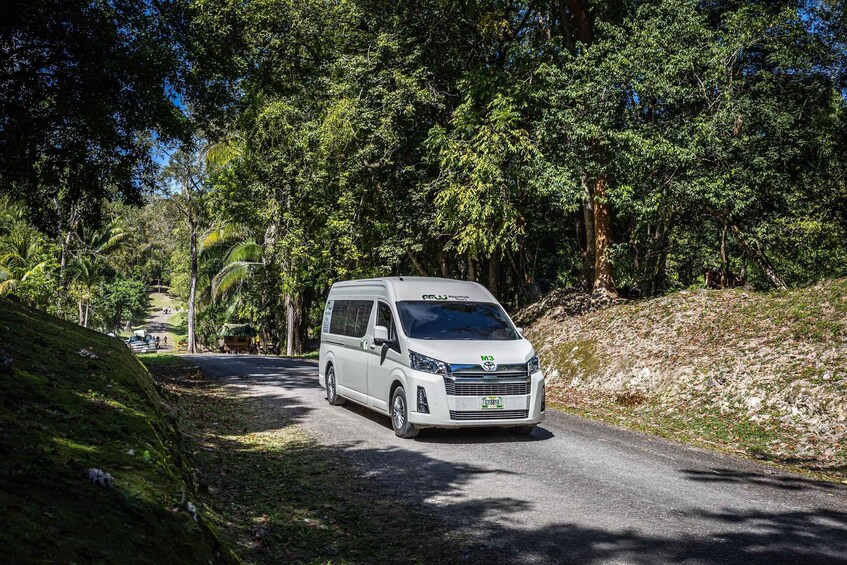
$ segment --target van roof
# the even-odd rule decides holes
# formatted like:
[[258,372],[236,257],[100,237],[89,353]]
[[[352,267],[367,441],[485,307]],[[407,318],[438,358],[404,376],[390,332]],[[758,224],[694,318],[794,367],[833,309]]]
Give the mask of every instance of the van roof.
[[333,285],[333,289],[346,289],[351,292],[357,287],[372,287],[377,286],[385,288],[395,300],[445,300],[497,302],[487,289],[478,283],[470,281],[433,277],[407,276],[395,276],[369,279],[364,279],[338,282]]

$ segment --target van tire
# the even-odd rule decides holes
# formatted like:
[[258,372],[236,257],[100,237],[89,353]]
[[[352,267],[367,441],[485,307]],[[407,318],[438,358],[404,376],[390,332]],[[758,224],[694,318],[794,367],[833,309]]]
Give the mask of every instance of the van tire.
[[529,436],[537,428],[536,424],[529,424],[525,425],[519,426],[512,428],[512,431],[517,434],[522,435]]
[[397,436],[402,438],[409,439],[416,437],[419,433],[419,429],[409,422],[408,413],[408,405],[406,401],[406,394],[403,386],[398,386],[393,393],[390,406],[390,413],[392,426]]
[[327,369],[326,378],[326,397],[330,405],[334,405],[335,406],[344,404],[344,399],[338,395],[337,388],[337,383],[334,368],[331,364]]

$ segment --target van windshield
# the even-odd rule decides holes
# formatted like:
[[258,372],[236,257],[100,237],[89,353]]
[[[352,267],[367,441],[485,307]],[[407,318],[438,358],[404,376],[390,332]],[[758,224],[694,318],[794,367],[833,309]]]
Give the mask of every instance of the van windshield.
[[503,310],[498,304],[478,302],[443,302],[421,301],[399,301],[397,305],[401,323],[406,335],[413,339],[436,340],[516,340],[520,338]]

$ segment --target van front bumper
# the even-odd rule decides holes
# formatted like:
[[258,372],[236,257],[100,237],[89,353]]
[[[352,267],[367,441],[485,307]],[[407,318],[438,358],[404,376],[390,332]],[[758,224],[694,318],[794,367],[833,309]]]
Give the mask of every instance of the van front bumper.
[[[529,394],[513,394],[493,392],[479,395],[457,394],[448,395],[444,377],[412,370],[408,380],[407,398],[410,422],[419,427],[457,428],[462,427],[500,427],[519,426],[541,423],[544,419],[544,374],[540,371],[529,376],[528,383]],[[418,387],[422,387],[426,394],[429,413],[418,412]],[[484,399],[499,398],[503,407],[484,408]]]

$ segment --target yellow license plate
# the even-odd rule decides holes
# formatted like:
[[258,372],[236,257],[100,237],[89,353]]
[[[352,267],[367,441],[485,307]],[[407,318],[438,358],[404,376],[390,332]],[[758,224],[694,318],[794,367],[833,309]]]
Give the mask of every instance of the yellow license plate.
[[504,409],[503,397],[490,396],[482,398],[481,409]]

